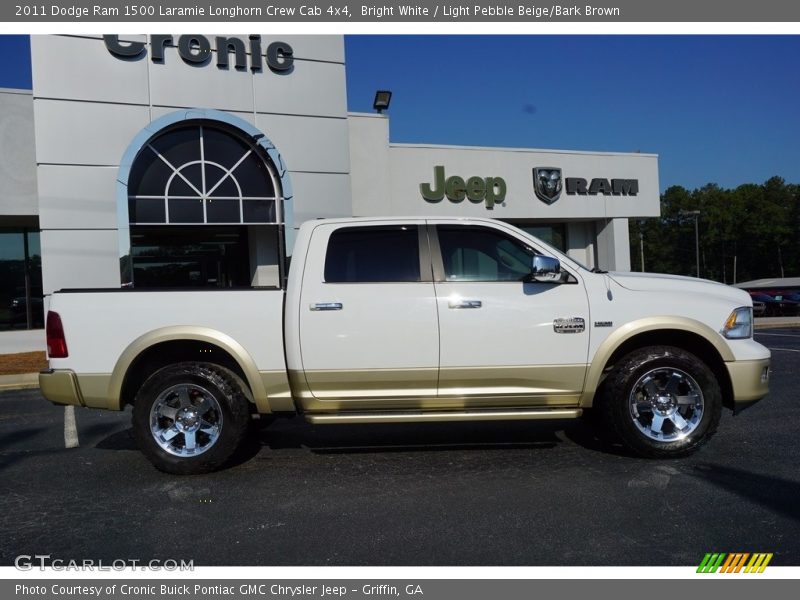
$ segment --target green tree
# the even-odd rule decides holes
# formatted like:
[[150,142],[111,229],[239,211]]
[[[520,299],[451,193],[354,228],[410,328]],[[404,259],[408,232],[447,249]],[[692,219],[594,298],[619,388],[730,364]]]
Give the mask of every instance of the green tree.
[[730,191],[712,183],[691,191],[679,186],[669,187],[661,197],[661,217],[629,221],[631,245],[632,269],[641,270],[640,233],[644,243],[645,267],[647,271],[696,275],[694,217],[683,213],[699,210],[698,224],[700,237],[700,276],[726,283],[732,283],[767,277],[788,277],[800,275],[800,249],[797,244],[800,234],[800,186],[786,183],[779,177],[774,177],[761,184],[744,184]]

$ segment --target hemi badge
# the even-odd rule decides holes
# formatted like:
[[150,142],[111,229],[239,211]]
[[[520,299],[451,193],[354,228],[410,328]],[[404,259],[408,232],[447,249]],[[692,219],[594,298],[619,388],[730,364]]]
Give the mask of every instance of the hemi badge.
[[578,317],[571,318],[563,318],[555,319],[553,323],[553,328],[556,333],[579,333],[585,331],[585,319]]
[[594,324],[595,327],[611,327],[613,326],[613,322],[611,321],[596,321]]

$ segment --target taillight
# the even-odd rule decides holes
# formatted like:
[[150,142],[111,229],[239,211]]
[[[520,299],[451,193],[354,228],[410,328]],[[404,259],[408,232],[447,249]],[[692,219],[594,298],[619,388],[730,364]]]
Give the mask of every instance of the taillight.
[[46,322],[46,330],[47,352],[49,358],[68,358],[68,351],[62,323],[61,319],[58,313],[48,310]]

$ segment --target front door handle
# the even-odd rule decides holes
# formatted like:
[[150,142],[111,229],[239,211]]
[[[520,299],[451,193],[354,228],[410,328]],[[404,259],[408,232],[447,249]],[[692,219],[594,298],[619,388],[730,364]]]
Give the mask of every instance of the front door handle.
[[343,304],[339,302],[324,302],[320,303],[310,304],[310,311],[331,311],[342,310]]
[[449,308],[454,309],[474,309],[481,308],[482,304],[481,300],[450,300],[449,304]]

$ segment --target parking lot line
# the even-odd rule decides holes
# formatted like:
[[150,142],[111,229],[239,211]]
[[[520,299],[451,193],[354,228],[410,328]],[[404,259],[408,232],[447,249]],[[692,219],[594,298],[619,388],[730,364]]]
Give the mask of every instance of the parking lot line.
[[800,349],[794,349],[778,347],[766,347],[770,350],[777,350],[793,352],[800,352]]
[[72,448],[79,447],[79,442],[75,417],[74,406],[65,406],[64,425],[64,434],[65,448]]

